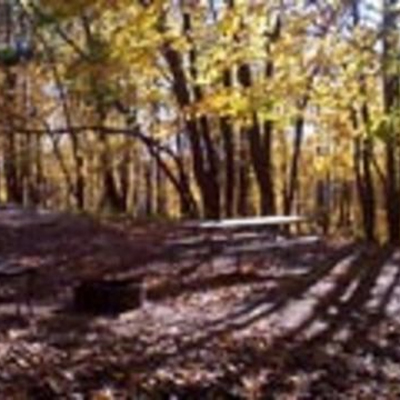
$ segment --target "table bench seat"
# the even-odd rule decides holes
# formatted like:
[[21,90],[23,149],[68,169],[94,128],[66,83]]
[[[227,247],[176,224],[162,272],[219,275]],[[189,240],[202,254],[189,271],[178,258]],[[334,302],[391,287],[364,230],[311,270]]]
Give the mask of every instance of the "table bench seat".
[[286,216],[273,216],[201,221],[190,221],[183,223],[185,238],[172,238],[166,242],[166,250],[171,260],[174,261],[181,259],[189,255],[194,256],[208,255],[211,256],[226,253],[235,254],[239,259],[240,253],[249,252],[251,245],[253,248],[251,252],[260,252],[267,249],[271,249],[277,246],[290,246],[296,244],[296,238],[283,240],[283,233],[288,233],[290,226],[297,225],[309,222],[307,218],[301,216],[291,215]]

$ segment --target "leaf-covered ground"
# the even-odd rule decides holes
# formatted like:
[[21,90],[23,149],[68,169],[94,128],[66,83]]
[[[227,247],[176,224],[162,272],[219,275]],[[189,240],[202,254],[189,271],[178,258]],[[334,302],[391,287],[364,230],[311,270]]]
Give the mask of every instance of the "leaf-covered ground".
[[[260,251],[245,253],[246,247],[241,244],[238,260],[234,250],[213,249],[213,257],[204,245],[185,252],[168,245],[169,237],[191,239],[175,224],[136,224],[120,220],[96,222],[84,217],[27,213],[11,216],[2,210],[0,214],[0,269],[12,265],[32,266],[39,273],[33,287],[34,315],[17,314],[15,302],[24,296],[22,279],[3,280],[0,289],[0,399],[283,399],[395,399],[400,397],[400,325],[399,321],[400,295],[400,254],[394,249],[357,244],[304,241],[286,246],[282,241],[273,246],[256,243]],[[111,275],[142,276],[147,296],[142,307],[112,316],[82,315],[70,309],[72,288],[84,278]]]

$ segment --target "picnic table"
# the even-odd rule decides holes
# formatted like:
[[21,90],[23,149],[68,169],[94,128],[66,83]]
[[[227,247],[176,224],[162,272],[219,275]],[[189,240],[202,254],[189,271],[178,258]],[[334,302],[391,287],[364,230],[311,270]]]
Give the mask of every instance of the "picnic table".
[[295,215],[281,215],[279,216],[271,216],[253,217],[235,218],[216,220],[210,220],[188,221],[182,224],[183,229],[187,231],[183,238],[173,238],[170,242],[171,248],[171,252],[178,256],[181,250],[206,249],[210,255],[220,253],[221,250],[229,248],[231,253],[235,253],[239,259],[242,253],[246,252],[243,246],[239,246],[239,244],[248,244],[255,241],[261,242],[259,246],[253,247],[253,252],[260,252],[265,247],[275,246],[287,239],[282,235],[289,233],[290,227],[295,226],[299,227],[302,224],[310,222],[307,217]]
[[275,216],[253,217],[215,220],[195,221],[185,222],[184,227],[202,230],[216,230],[223,231],[244,229],[267,228],[275,227],[280,228],[287,226],[303,223],[308,221],[307,217],[294,215],[280,215]]

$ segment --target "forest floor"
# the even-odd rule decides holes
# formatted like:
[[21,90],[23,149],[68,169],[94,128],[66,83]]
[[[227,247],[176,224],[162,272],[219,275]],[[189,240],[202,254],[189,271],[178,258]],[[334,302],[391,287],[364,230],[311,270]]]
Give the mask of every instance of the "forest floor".
[[[71,215],[0,210],[0,271],[10,265],[27,266],[38,270],[33,291],[34,314],[16,312],[15,299],[22,299],[24,287],[19,280],[2,279],[0,290],[0,399],[7,399],[354,399],[400,399],[400,250],[355,243],[324,241],[272,248],[258,254],[243,255],[239,265],[232,256],[195,254],[177,259],[170,257],[165,238],[173,232],[176,238],[184,235],[177,224],[149,223],[138,224],[121,219],[99,221]],[[146,298],[141,307],[112,316],[80,314],[70,308],[72,290],[81,280],[111,274],[140,274],[144,279]]]

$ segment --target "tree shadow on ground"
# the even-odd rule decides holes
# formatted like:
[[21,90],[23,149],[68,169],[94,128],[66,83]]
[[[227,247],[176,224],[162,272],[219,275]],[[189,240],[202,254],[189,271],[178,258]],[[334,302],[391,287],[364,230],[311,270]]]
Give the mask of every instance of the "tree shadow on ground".
[[[331,270],[344,258],[353,256],[356,248],[353,244],[338,249],[327,256],[324,262],[310,268],[300,276],[293,276],[293,274],[283,274],[278,278],[274,278],[276,285],[255,294],[251,293],[244,299],[238,307],[221,318],[215,319],[210,322],[196,327],[188,333],[181,336],[175,352],[169,348],[170,337],[161,333],[156,341],[158,346],[167,348],[165,353],[153,354],[149,362],[153,368],[175,358],[184,359],[187,354],[229,333],[242,330],[261,320],[269,317],[279,312],[289,304],[305,296],[309,289],[330,274]],[[226,287],[234,283],[244,284],[247,278],[253,282],[262,280],[257,278],[257,272],[248,273],[236,272],[227,276],[221,275],[208,280],[197,280],[185,288],[204,289],[204,284],[209,284],[212,289]],[[184,293],[185,286],[181,286],[181,291],[177,288],[174,296]],[[264,277],[264,281],[272,281],[271,277]],[[165,341],[165,346],[161,345]]]
[[[353,256],[350,260],[348,268],[338,276],[332,288],[320,298],[309,315],[298,325],[283,333],[274,340],[271,346],[271,351],[288,343],[304,342],[305,346],[323,345],[331,340],[336,333],[346,327],[348,331],[348,337],[353,339],[358,332],[363,332],[374,325],[377,316],[384,317],[384,310],[390,300],[394,290],[400,280],[400,274],[396,274],[392,282],[387,289],[381,296],[380,301],[375,311],[366,309],[367,303],[371,298],[373,289],[385,263],[393,255],[393,248],[362,248],[354,255],[355,247],[346,247],[324,264],[315,267],[303,276],[285,280],[274,289],[275,297],[268,293],[261,297],[246,304],[240,309],[208,325],[199,327],[200,335],[195,334],[182,338],[181,343],[175,354],[169,354],[166,358],[175,357],[184,358],[186,353],[203,345],[226,333],[246,329],[248,326],[279,312],[289,304],[307,295],[307,291],[327,276],[338,263],[346,257]],[[324,328],[311,336],[302,336],[315,322],[322,323]],[[160,354],[158,362],[165,363],[165,358]],[[363,324],[359,324],[358,320],[363,314],[368,318],[362,318]]]
[[[231,309],[224,314],[192,326],[178,337],[171,337],[170,333],[161,331],[153,338],[132,337],[116,342],[116,338],[106,334],[101,341],[91,341],[93,334],[103,335],[107,332],[93,331],[89,317],[57,314],[44,322],[37,337],[44,341],[53,337],[53,344],[59,347],[78,350],[89,348],[90,363],[98,362],[89,378],[94,382],[98,377],[118,372],[125,387],[140,386],[138,375],[146,384],[157,370],[173,366],[182,369],[203,363],[207,369],[220,368],[220,376],[213,381],[194,384],[169,380],[157,383],[145,398],[162,398],[173,392],[180,398],[238,398],[246,398],[230,389],[242,384],[245,378],[260,377],[254,398],[275,398],[276,394],[290,392],[297,384],[293,377],[307,373],[310,377],[307,392],[301,399],[326,398],[345,398],[338,395],[350,390],[356,378],[353,367],[347,358],[348,354],[372,352],[383,359],[397,357],[400,363],[400,354],[381,346],[370,338],[381,322],[388,320],[387,312],[400,284],[400,262],[392,247],[353,245],[341,246],[325,255],[323,250],[313,258],[302,254],[297,259],[305,269],[299,274],[294,274],[292,269],[275,274],[269,271],[271,258],[263,264],[260,256],[250,270],[219,270],[213,275],[198,274],[204,260],[197,260],[181,268],[177,265],[168,277],[180,279],[177,284],[164,287],[149,293],[149,297],[160,303],[184,294],[257,284],[257,290],[251,290]],[[294,325],[284,326],[270,337],[253,336],[247,341],[236,334],[249,330],[259,322],[269,323],[275,318],[290,315],[290,308],[308,299],[314,302]],[[286,253],[282,252],[276,255],[289,264],[296,263],[295,253],[291,252],[285,260]],[[108,355],[98,359],[95,354],[100,348]],[[400,336],[387,332],[393,344]],[[211,360],[200,359],[204,351]],[[68,339],[68,332],[75,336]],[[388,274],[389,266],[394,273]],[[384,285],[379,283],[385,277]]]
[[[276,292],[280,293],[271,303],[271,297],[258,300],[229,315],[213,324],[202,326],[200,335],[189,335],[181,340],[175,352],[153,356],[149,361],[153,368],[175,362],[184,364],[190,353],[210,344],[227,334],[245,329],[258,321],[277,313],[288,304],[298,300],[330,273],[340,260],[350,256],[347,267],[336,276],[331,287],[320,297],[308,315],[297,325],[276,336],[268,345],[258,348],[256,343],[241,349],[238,345],[234,350],[243,356],[234,371],[224,372],[224,382],[238,382],[245,376],[256,376],[265,368],[270,369],[269,377],[258,389],[260,398],[281,392],[290,391],[293,385],[292,378],[299,373],[319,373],[309,382],[308,395],[301,398],[340,398],[360,378],[356,375],[364,370],[354,372],[354,367],[347,359],[348,354],[363,354],[373,351],[377,357],[384,357],[400,362],[400,354],[386,347],[382,348],[370,339],[380,322],[387,321],[387,308],[392,300],[396,289],[400,283],[399,260],[394,257],[394,249],[390,247],[367,246],[359,249],[347,248],[338,254],[323,266],[316,266],[303,277],[294,277],[292,281],[283,283]],[[384,275],[389,262],[398,270],[386,281],[383,290],[377,291],[377,283]],[[396,339],[392,333],[392,345],[399,339],[400,333],[396,332]]]
[[335,332],[346,324],[351,322],[353,317],[360,311],[372,294],[372,290],[380,274],[385,263],[392,254],[392,249],[373,249],[367,248],[361,250],[357,257],[350,261],[349,268],[337,277],[335,284],[319,300],[308,317],[303,320],[301,324],[285,334],[285,339],[292,339],[297,337],[308,328],[317,320],[324,322],[328,325],[311,340],[316,340],[329,339]]
[[244,301],[240,309],[228,314],[219,320],[214,321],[210,326],[201,328],[208,334],[204,337],[205,341],[209,340],[214,334],[223,333],[230,330],[242,329],[255,322],[261,319],[278,312],[291,302],[301,298],[307,291],[330,273],[337,263],[347,256],[353,255],[354,247],[352,244],[341,249],[328,257],[323,263],[313,267],[306,273],[300,276],[282,276],[278,285],[274,288],[272,292],[261,293],[257,296]]

